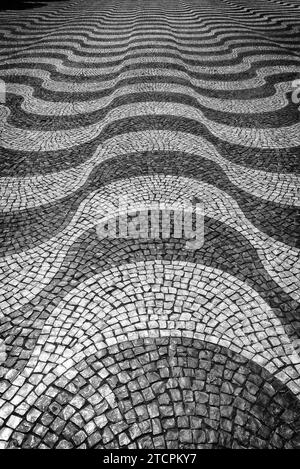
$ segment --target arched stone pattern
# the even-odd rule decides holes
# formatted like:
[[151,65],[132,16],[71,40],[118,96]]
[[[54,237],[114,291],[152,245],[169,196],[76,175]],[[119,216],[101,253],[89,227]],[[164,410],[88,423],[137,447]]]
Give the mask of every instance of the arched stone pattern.
[[66,373],[46,383],[44,393],[24,414],[9,441],[8,447],[35,448],[167,448],[171,449],[214,448],[239,448],[274,449],[299,447],[299,402],[289,390],[257,364],[223,347],[193,339],[164,337],[142,339],[117,343],[81,360]]

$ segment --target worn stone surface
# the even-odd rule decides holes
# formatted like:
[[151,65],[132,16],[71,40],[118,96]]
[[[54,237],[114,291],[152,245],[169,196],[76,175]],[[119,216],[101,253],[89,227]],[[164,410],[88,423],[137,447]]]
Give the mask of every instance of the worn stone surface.
[[[97,448],[164,449],[226,448],[287,449],[300,447],[300,366],[299,165],[300,143],[299,105],[293,82],[300,78],[300,4],[273,0],[152,0],[101,0],[46,2],[17,0],[0,6],[0,448]],[[132,207],[140,207],[139,236],[134,231],[110,239],[99,236],[98,221],[113,219],[122,230],[116,211],[120,198],[125,196]],[[200,202],[204,208],[204,243],[192,250],[189,237],[175,229],[183,214],[173,207],[188,207],[193,211]],[[169,221],[159,210],[149,212],[149,207],[173,206]],[[137,208],[126,219],[128,224],[135,219]]]

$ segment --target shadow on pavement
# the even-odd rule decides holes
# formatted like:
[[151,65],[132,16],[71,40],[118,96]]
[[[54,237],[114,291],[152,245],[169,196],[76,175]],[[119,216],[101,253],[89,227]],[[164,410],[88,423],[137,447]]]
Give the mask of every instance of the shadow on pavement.
[[1,2],[0,7],[0,11],[11,10],[21,10],[32,9],[42,7],[47,5],[48,3],[59,2],[64,1],[62,0],[30,0],[5,0]]

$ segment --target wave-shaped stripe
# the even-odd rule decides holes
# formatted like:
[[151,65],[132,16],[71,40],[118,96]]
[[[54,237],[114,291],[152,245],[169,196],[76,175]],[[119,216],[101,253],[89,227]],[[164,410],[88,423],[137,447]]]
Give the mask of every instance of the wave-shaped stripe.
[[3,177],[22,177],[46,174],[62,171],[77,166],[90,159],[91,155],[95,152],[99,144],[103,144],[108,139],[134,131],[165,130],[178,132],[182,131],[192,135],[204,137],[207,141],[211,142],[221,155],[227,160],[245,167],[277,173],[292,173],[299,174],[298,153],[298,147],[280,150],[272,149],[255,149],[243,146],[241,141],[237,146],[219,139],[211,134],[204,125],[200,125],[195,121],[172,116],[149,117],[145,116],[134,117],[111,122],[97,138],[88,144],[84,144],[65,150],[36,152],[30,153],[17,150],[0,149],[0,170]]
[[[216,417],[214,421],[214,434],[204,426],[204,432],[209,434],[209,443],[205,448],[219,448],[218,440],[223,448],[238,448],[242,446],[239,439],[241,422],[239,408],[250,410],[244,414],[249,427],[258,429],[256,438],[250,440],[251,448],[297,448],[297,433],[294,429],[294,422],[300,410],[300,405],[295,394],[269,372],[256,363],[225,347],[216,344],[210,334],[208,340],[195,339],[193,332],[181,328],[180,332],[171,330],[166,334],[156,328],[152,337],[149,331],[140,332],[129,341],[128,337],[120,338],[116,344],[112,339],[107,347],[95,353],[89,343],[85,348],[90,355],[76,356],[76,362],[69,368],[67,373],[63,373],[64,368],[56,369],[57,375],[45,391],[40,391],[37,397],[30,393],[29,415],[35,414],[35,409],[40,408],[40,420],[44,422],[50,409],[65,417],[65,421],[59,428],[64,427],[68,430],[59,431],[55,440],[57,449],[78,448],[77,427],[69,422],[82,422],[82,409],[75,410],[70,418],[69,410],[76,398],[87,405],[91,422],[107,422],[99,430],[99,435],[106,435],[111,415],[117,415],[115,428],[119,431],[128,432],[134,442],[129,446],[133,448],[148,448],[150,439],[155,432],[156,421],[149,412],[153,427],[136,413],[136,417],[129,422],[128,415],[123,412],[130,408],[131,397],[123,381],[140,396],[145,394],[145,384],[152,383],[151,403],[147,408],[159,410],[154,414],[164,416],[162,403],[171,402],[167,391],[169,383],[178,383],[178,394],[171,389],[171,400],[176,395],[176,404],[187,417],[178,418],[179,428],[179,442],[183,441],[180,430],[190,415],[201,420],[203,406],[198,406],[201,394],[194,392],[195,400],[178,399],[178,396],[185,396],[185,390],[199,386],[194,386],[201,371],[207,377],[204,385],[201,389],[211,395],[211,381],[217,390],[216,394],[221,402],[228,399],[228,391],[238,388],[238,406],[233,402],[229,409],[238,408],[238,412],[231,412],[231,438],[225,439],[222,434],[223,422],[228,421],[228,410],[225,416]],[[15,430],[5,427],[5,439],[8,440],[7,448],[42,448],[54,446],[48,435],[43,433],[40,439],[35,438],[36,419],[30,423],[23,417],[13,424]],[[114,439],[107,444],[105,438],[101,442],[90,438],[80,439],[80,448],[99,449],[118,447],[127,448],[129,439],[116,438],[111,435]],[[270,428],[264,425],[264,417],[269,415],[274,408],[279,418],[271,420]],[[248,398],[248,389],[253,389],[253,382],[259,382],[260,386],[250,404]],[[276,437],[283,426],[288,429],[288,434],[292,435],[288,441]],[[241,371],[243,382],[239,387],[233,375],[232,369]],[[256,402],[261,402],[261,396],[266,396],[272,385],[272,397],[267,398],[267,405],[258,406]],[[158,439],[153,437],[154,448],[161,447],[161,442],[167,440],[164,434]],[[181,365],[176,368],[176,379],[168,380],[167,376],[173,376],[173,362]],[[91,394],[93,401],[98,403],[96,407],[90,406],[90,397],[85,397],[87,388]],[[218,378],[222,376],[222,391],[218,393],[219,378],[215,379],[217,367]],[[146,370],[155,370],[155,381],[150,377]],[[48,373],[39,386],[44,390]],[[86,384],[85,389],[79,388],[78,381]],[[122,374],[114,372],[125,367],[126,371]],[[133,428],[142,428],[137,437]],[[195,448],[204,448],[196,439]],[[97,418],[99,408],[103,409],[103,414]],[[50,403],[49,407],[43,406],[44,400]],[[285,415],[289,415],[289,423],[285,422]],[[66,376],[71,379],[66,387]],[[203,364],[202,355],[207,359]],[[22,385],[17,382],[17,390]],[[176,440],[174,447],[179,446]],[[266,413],[261,411],[267,407]]]
[[[27,115],[24,115],[24,104],[9,97],[6,103],[13,109],[13,114],[9,121],[11,125],[18,127],[20,121],[23,128],[31,128],[37,130],[63,130],[80,126],[84,127],[102,119],[113,107],[128,104],[133,101],[171,101],[193,106],[204,112],[209,120],[227,124],[237,120],[240,127],[279,127],[286,126],[298,121],[296,106],[289,100],[285,99],[282,93],[276,93],[276,83],[267,89],[268,95],[274,86],[276,96],[258,100],[254,99],[247,101],[241,93],[237,98],[242,97],[236,101],[233,96],[229,94],[230,102],[224,93],[224,99],[218,100],[209,92],[207,98],[202,97],[202,90],[194,90],[183,87],[180,83],[178,86],[167,84],[160,77],[158,81],[163,81],[164,85],[160,84],[155,87],[152,80],[143,87],[141,83],[141,77],[137,78],[136,82],[129,87],[127,93],[122,91],[123,87],[118,90],[114,90],[111,96],[104,95],[97,104],[97,100],[83,102],[83,95],[79,100],[74,98],[71,94],[65,96],[60,104],[59,96],[45,96],[46,102],[38,100],[37,105],[34,110],[31,105],[35,100],[28,96],[29,104],[26,108]],[[38,118],[30,113],[36,110],[36,115],[46,116],[56,115],[60,117],[55,120]],[[291,82],[287,92],[291,92],[293,88]],[[240,114],[232,119],[232,112]],[[251,115],[253,111],[257,113],[254,120]],[[285,112],[278,112],[282,107],[286,107]],[[84,120],[78,116],[84,112]],[[69,118],[77,114],[78,118]],[[68,101],[73,103],[68,106]],[[275,106],[271,107],[273,101]],[[13,86],[8,88],[13,90]],[[209,97],[213,98],[210,102]],[[143,84],[145,80],[143,76]],[[287,85],[279,85],[284,87]],[[260,94],[263,94],[261,89]]]
[[[201,264],[219,269],[232,275],[252,287],[271,308],[280,320],[292,342],[298,349],[299,325],[294,303],[268,276],[261,264],[256,252],[245,238],[227,225],[217,222],[206,217],[204,226],[205,232],[205,242],[202,248],[195,251],[186,251],[185,240],[176,239],[158,240],[129,239],[99,240],[94,228],[84,232],[70,248],[60,268],[49,284],[30,302],[18,311],[18,317],[27,316],[26,327],[35,331],[35,339],[30,342],[30,351],[35,347],[36,341],[45,322],[59,303],[74,288],[94,275],[108,269],[131,262],[158,259],[172,261],[178,260]],[[18,342],[19,330],[15,328],[15,318],[12,316],[6,319],[6,330],[3,336],[4,340],[9,337],[10,347],[6,350],[12,367],[16,361],[17,370],[22,370],[28,360],[28,346],[21,351]],[[84,273],[79,277],[74,278],[74,272]],[[43,313],[41,318],[40,309],[43,304]]]
[[23,63],[35,68],[35,64],[50,66],[58,73],[72,77],[88,78],[89,77],[97,77],[110,78],[109,75],[120,73],[129,67],[144,68],[156,66],[161,68],[172,67],[183,68],[184,71],[190,74],[209,75],[215,77],[219,75],[234,75],[248,71],[256,64],[267,62],[277,61],[279,66],[281,61],[285,61],[282,65],[287,66],[286,62],[290,62],[290,65],[300,67],[300,60],[293,56],[288,59],[287,56],[275,55],[255,55],[243,57],[238,63],[224,66],[220,65],[210,66],[188,64],[179,57],[144,57],[140,60],[131,58],[125,59],[117,65],[92,67],[87,65],[85,67],[75,66],[76,62],[72,66],[64,65],[63,59],[38,59],[34,58],[22,59],[18,65],[12,60],[10,62],[12,67],[6,66],[4,70],[0,68],[0,76],[14,75],[13,69],[17,66],[21,66]]
[[[136,21],[129,25],[127,21],[125,26],[109,26],[104,23],[101,27],[98,21],[95,26],[90,22],[85,25],[83,22],[72,24],[67,23],[62,25],[64,33],[69,30],[71,33],[78,32],[83,34],[88,33],[94,35],[101,34],[102,37],[104,33],[119,36],[139,32],[152,30],[155,31],[167,31],[172,32],[176,30],[179,35],[183,33],[194,36],[195,34],[203,33],[203,36],[214,36],[221,32],[229,32],[232,30],[251,30],[258,33],[264,32],[265,26],[252,25],[248,26],[242,22],[237,23],[228,20],[228,24],[224,28],[224,20],[219,19],[219,22],[215,20],[207,22],[205,26],[202,22],[197,25],[197,22],[185,23],[181,21],[176,24],[170,24],[166,21],[162,21],[159,19],[144,22]],[[44,28],[26,28],[23,35],[19,28],[14,31],[8,30],[2,30],[3,36],[7,39],[13,38],[20,39],[25,36],[27,39],[40,36],[43,31],[49,32],[49,26]],[[274,35],[274,33],[282,34],[284,29],[277,26],[267,25]],[[58,24],[56,32],[59,32],[60,27]],[[55,31],[54,26],[51,30]]]
[[[282,127],[297,121],[297,107],[289,98],[289,94],[294,90],[294,73],[281,74],[278,78],[274,75],[267,78],[267,85],[260,88],[248,88],[246,96],[243,89],[231,90],[226,88],[226,83],[232,88],[242,83],[236,82],[215,82],[216,86],[212,82],[208,82],[189,79],[188,75],[183,73],[173,73],[158,69],[145,69],[140,77],[136,71],[123,72],[113,80],[100,84],[93,82],[76,83],[68,93],[69,82],[46,81],[49,89],[42,89],[40,80],[32,79],[27,79],[27,85],[19,84],[20,79],[12,78],[6,81],[7,105],[12,111],[9,121],[10,124],[17,126],[21,123],[22,127],[30,126],[38,130],[58,130],[91,124],[102,119],[113,107],[136,101],[170,101],[190,105],[200,109],[211,120],[230,124],[238,118],[240,127]],[[50,90],[57,83],[62,89]],[[254,79],[244,85],[255,84]],[[106,84],[111,84],[112,88],[105,88]],[[201,83],[201,88],[195,85]],[[232,116],[233,112],[239,116]],[[57,119],[51,119],[56,115]]]
[[300,206],[300,197],[298,191],[300,184],[300,178],[292,174],[280,174],[255,170],[231,163],[220,155],[211,143],[200,137],[181,132],[157,131],[149,131],[147,132],[135,132],[116,137],[108,140],[98,148],[90,159],[82,164],[71,169],[57,173],[20,178],[1,178],[0,199],[0,209],[4,212],[14,211],[26,206],[26,208],[35,207],[62,199],[75,192],[85,183],[95,166],[110,158],[125,156],[130,153],[152,151],[181,152],[193,155],[200,155],[218,164],[223,170],[233,184],[252,195],[267,200],[274,201],[283,205],[291,205]]
[[[260,38],[243,38],[243,40],[231,39],[226,40],[216,46],[205,46],[205,44],[196,44],[192,43],[188,46],[184,44],[177,44],[177,40],[164,38],[157,41],[152,40],[146,41],[140,39],[132,41],[128,41],[128,45],[115,46],[107,47],[107,44],[101,48],[101,57],[112,57],[117,54],[126,52],[130,48],[132,51],[137,50],[141,51],[145,48],[151,48],[158,47],[161,49],[168,47],[168,51],[173,51],[184,52],[188,54],[196,53],[200,54],[208,54],[212,52],[216,55],[230,51],[235,47],[241,47],[246,44],[257,45],[261,45],[273,47],[278,51],[278,46],[274,46],[273,42],[267,39],[263,40]],[[24,52],[32,54],[42,53],[54,51],[54,53],[68,53],[75,52],[89,55],[99,53],[99,48],[93,43],[90,44],[88,40],[82,41],[74,41],[52,40],[49,42],[40,42],[30,46],[20,47],[12,52],[12,48],[3,48],[0,52],[0,59],[9,58],[12,56],[17,57],[24,54]],[[298,49],[299,47],[295,44],[288,44],[286,47]]]
[[30,77],[42,80],[41,86],[47,90],[59,93],[82,93],[106,91],[116,86],[122,80],[141,77],[145,79],[148,77],[174,77],[177,79],[183,79],[196,87],[210,90],[231,91],[247,90],[260,87],[266,85],[268,78],[273,76],[287,74],[296,74],[300,69],[296,66],[285,66],[280,65],[276,66],[262,67],[255,70],[255,77],[237,80],[224,81],[222,80],[202,80],[194,77],[183,71],[174,69],[146,68],[133,70],[123,71],[115,78],[108,80],[99,80],[92,82],[72,82],[72,87],[70,87],[70,81],[56,80],[52,76],[50,72],[42,69],[20,68],[16,68],[5,71],[0,69],[0,76]]
[[[149,27],[143,31],[132,31],[127,34],[94,34],[89,31],[84,33],[81,29],[77,34],[73,32],[69,33],[51,33],[47,39],[43,41],[47,43],[50,37],[56,40],[89,40],[89,43],[99,43],[99,45],[108,46],[112,44],[113,46],[126,44],[131,40],[135,40],[149,36],[149,39],[166,37],[175,38],[178,43],[187,45],[192,42],[204,41],[204,44],[214,44],[233,37],[240,39],[241,34],[246,37],[258,38],[272,42],[282,46],[287,43],[298,42],[296,37],[293,35],[276,36],[269,38],[262,33],[258,32],[253,29],[242,28],[235,26],[232,31],[224,28],[217,32],[213,30],[205,35],[200,34],[193,34],[179,35],[173,30],[165,31],[164,27],[161,30],[157,29],[149,30]],[[38,39],[34,36],[25,35],[20,37],[18,42],[13,35],[11,43],[15,46],[19,43],[23,46],[28,42],[32,43],[33,40]],[[9,36],[4,42],[7,48]]]
[[[84,62],[104,63],[109,62],[115,62],[119,57],[124,58],[124,54],[130,51],[132,54],[136,52],[153,53],[177,53],[182,54],[182,57],[196,61],[205,59],[209,61],[217,61],[217,58],[225,60],[229,60],[237,57],[245,52],[253,52],[253,46],[256,45],[255,50],[268,51],[280,51],[279,47],[268,40],[248,39],[243,40],[231,39],[215,46],[206,46],[203,43],[201,46],[177,44],[175,40],[167,39],[160,39],[156,41],[150,40],[145,42],[141,37],[141,40],[128,41],[127,45],[106,47],[102,49],[99,58],[99,46],[86,42],[82,42],[56,41],[24,48],[14,52],[13,56],[15,61],[18,57],[23,58],[27,55],[31,57],[38,55],[42,57],[45,54],[54,56],[61,55],[71,61],[75,58],[76,62],[78,57]],[[9,54],[5,54],[5,49],[2,49],[0,57],[2,59],[10,58],[12,48],[8,48]],[[290,47],[297,47],[295,44]],[[213,51],[214,56],[210,56]],[[205,56],[201,59],[201,55]]]
[[27,39],[39,36],[46,30],[49,32],[55,31],[55,26],[59,29],[78,31],[84,33],[89,33],[97,35],[103,33],[114,33],[117,35],[129,33],[138,28],[144,29],[160,28],[168,30],[175,30],[179,32],[193,33],[194,30],[201,33],[212,35],[221,31],[227,32],[236,28],[241,31],[251,30],[260,34],[265,34],[266,26],[274,37],[287,37],[294,36],[296,31],[291,28],[287,29],[287,25],[276,23],[264,22],[260,23],[256,21],[252,22],[239,19],[235,19],[229,16],[224,25],[224,14],[222,15],[203,15],[199,21],[191,19],[170,20],[169,18],[163,18],[159,15],[147,18],[139,16],[134,19],[123,19],[123,24],[118,18],[116,23],[111,23],[97,19],[93,21],[89,19],[85,21],[83,18],[71,20],[67,17],[58,22],[57,20],[53,21],[53,27],[48,21],[43,25],[33,25],[31,28],[29,23],[26,25],[9,25],[1,29],[0,32],[6,40],[8,37],[21,38],[27,35]]
[[[286,13],[288,12],[286,8],[299,8],[299,6],[294,3],[281,2],[269,0],[272,4],[272,6],[263,2],[258,2],[252,1],[250,5],[247,1],[247,9],[243,4],[243,0],[239,0],[240,5],[226,0],[224,0],[224,3],[236,11],[238,10],[244,13],[254,15],[265,14],[276,15],[277,11],[280,12]],[[293,13],[295,12],[290,12]]]
[[0,125],[1,147],[16,150],[21,149],[25,152],[40,151],[53,151],[66,149],[94,140],[110,122],[135,116],[160,116],[167,115],[188,118],[205,125],[214,136],[233,144],[238,144],[242,142],[244,146],[254,148],[273,148],[277,149],[295,147],[300,146],[300,123],[280,128],[245,128],[230,126],[209,120],[201,111],[190,106],[166,102],[153,102],[149,101],[116,107],[100,122],[84,127],[59,131],[32,131],[12,126],[7,122],[11,111],[5,106],[0,106]]
[[35,91],[31,86],[7,83],[5,92],[21,96],[23,99],[21,106],[22,110],[29,113],[45,116],[74,116],[80,114],[86,114],[101,110],[112,103],[116,98],[136,93],[168,93],[184,95],[194,98],[199,105],[217,111],[229,113],[250,114],[272,112],[282,109],[289,104],[286,94],[294,90],[292,82],[286,82],[275,84],[276,91],[274,95],[266,98],[230,100],[203,96],[189,87],[176,84],[164,83],[139,83],[133,85],[125,86],[113,90],[112,93],[102,98],[86,101],[77,101],[75,100],[71,103],[67,101],[47,101],[34,97]]
[[[125,30],[143,24],[153,25],[158,24],[169,27],[179,27],[180,30],[186,25],[194,25],[201,30],[206,30],[210,27],[215,27],[219,25],[223,27],[232,27],[237,21],[239,25],[260,28],[267,26],[272,30],[274,29],[280,31],[286,26],[277,22],[275,18],[271,18],[267,21],[259,18],[248,17],[244,15],[238,15],[228,11],[228,18],[224,26],[224,10],[220,11],[203,12],[197,16],[192,16],[182,13],[179,20],[178,15],[172,16],[163,12],[147,15],[147,9],[143,13],[139,12],[135,14],[123,12],[115,13],[110,17],[105,14],[100,15],[96,13],[92,16],[84,16],[80,15],[80,19],[72,17],[68,14],[61,14],[52,20],[48,17],[43,21],[36,21],[36,19],[29,19],[27,18],[22,21],[12,21],[0,28],[0,35],[11,31],[10,27],[21,32],[24,28],[27,32],[38,32],[49,27],[62,24],[67,24],[71,26],[79,27],[79,21],[83,29],[89,27],[95,30],[100,29],[105,25],[107,28]],[[282,22],[290,19],[289,15],[281,15]],[[296,20],[294,13],[290,13],[295,22]]]
[[[159,22],[163,21],[168,24],[181,25],[187,23],[193,23],[205,25],[219,22],[224,25],[224,17],[225,16],[229,17],[225,24],[227,25],[232,22],[237,21],[241,24],[256,26],[258,27],[266,25],[280,29],[286,26],[281,22],[288,21],[292,18],[297,22],[297,16],[295,19],[295,12],[291,12],[290,15],[286,12],[280,12],[281,23],[277,21],[279,15],[271,11],[267,19],[257,15],[240,14],[226,8],[202,10],[196,14],[195,10],[192,15],[185,12],[181,9],[180,21],[178,15],[172,15],[164,10],[154,12],[149,10],[148,6],[141,12],[140,10],[135,12],[127,10],[121,12],[117,10],[110,15],[108,11],[98,12],[94,11],[93,17],[86,9],[80,16],[81,24],[100,25],[107,24],[121,27],[128,24],[132,26],[138,21],[142,21],[150,23],[157,20]],[[56,16],[52,19],[48,16],[44,18],[27,18],[21,21],[10,21],[8,26],[16,26],[26,28],[34,26],[38,29],[57,22],[59,25],[66,18],[71,22],[78,23],[78,18],[75,16],[70,17],[70,13],[65,15],[60,13],[59,17]],[[7,24],[0,31],[5,31]]]
[[[298,378],[298,372],[295,366],[299,359],[280,323],[268,306],[251,288],[234,277],[215,268],[185,262],[145,261],[120,266],[117,272],[105,271],[70,292],[54,311],[46,323],[30,360],[22,375],[27,377],[36,372],[41,352],[44,364],[55,363],[61,374],[62,365],[65,373],[83,351],[88,356],[91,352],[90,348],[105,348],[107,339],[111,337],[112,313],[114,317],[113,323],[115,328],[117,310],[114,300],[114,293],[107,294],[107,288],[117,282],[122,283],[126,277],[131,280],[125,284],[133,282],[137,289],[141,288],[142,276],[151,278],[153,286],[158,286],[158,292],[162,287],[162,279],[167,278],[174,281],[179,271],[185,273],[185,278],[177,283],[186,303],[183,312],[187,315],[182,317],[182,307],[180,313],[173,313],[173,322],[164,317],[168,329],[163,335],[170,335],[170,330],[191,330],[185,323],[184,317],[189,317],[189,324],[195,324],[196,337],[201,340],[205,330],[206,319],[213,314],[215,327],[210,337],[218,338],[218,343],[228,346],[270,370],[284,383],[289,386],[291,369]],[[123,334],[123,340],[130,340],[135,336],[135,332],[157,329],[163,330],[158,317],[156,328],[153,323],[145,324],[152,320],[151,315],[140,315],[137,304],[132,313],[124,312],[122,317],[128,318],[124,330],[115,331],[116,335]],[[58,341],[57,330],[67,329],[71,344],[59,357],[56,353],[53,361],[53,351],[46,346],[49,342]],[[274,348],[272,343],[261,341],[256,327],[257,321],[264,324],[277,340],[278,346]],[[81,331],[83,321],[91,327],[98,330],[97,341],[92,342],[88,336],[89,346],[85,344],[85,333],[75,334],[79,326]],[[205,293],[211,290],[212,279],[216,285],[216,300],[201,302],[201,297],[205,298]],[[101,304],[107,311],[105,315],[98,313],[93,320],[88,310],[99,311],[99,298],[105,294]],[[297,395],[300,393],[299,378],[293,381],[292,391]],[[72,311],[73,320],[66,325],[65,307]],[[239,315],[236,317],[236,305],[230,298],[232,294],[239,299]],[[285,366],[279,359],[279,349],[285,355]],[[82,295],[83,288],[88,294],[89,302]],[[79,307],[75,313],[74,296]],[[126,299],[128,293],[124,290],[122,297]],[[84,303],[84,308],[80,315],[80,306]],[[201,294],[199,297],[199,285],[201,285]],[[66,360],[72,354],[73,360]],[[93,301],[97,295],[97,304]],[[186,278],[190,286],[187,288]],[[249,335],[249,327],[253,332]],[[141,337],[146,337],[143,332]]]
[[[13,61],[14,65],[20,63],[31,63],[31,60],[39,60],[42,64],[45,59],[45,55],[51,54],[51,60],[55,60],[55,56],[63,56],[63,60],[73,63],[73,62],[83,64],[92,65],[103,65],[103,67],[109,66],[113,64],[117,65],[121,61],[131,58],[134,59],[143,55],[143,60],[148,56],[157,58],[161,56],[165,58],[173,57],[178,58],[188,64],[196,65],[197,62],[201,63],[220,62],[232,61],[241,57],[244,57],[245,53],[257,54],[257,52],[266,52],[260,56],[264,56],[267,61],[269,54],[278,52],[278,48],[273,46],[257,46],[254,52],[253,47],[248,46],[244,46],[233,49],[230,53],[228,53],[221,55],[209,55],[201,56],[200,54],[194,55],[193,54],[179,51],[174,51],[174,52],[167,48],[152,48],[148,47],[143,49],[143,53],[140,51],[133,51],[129,49],[122,54],[108,57],[99,57],[99,52],[89,56],[76,54],[72,51],[60,49],[53,49],[35,54],[31,52],[28,57],[24,57],[18,58],[14,57]],[[8,65],[11,61],[6,61]]]
[[[42,40],[32,43],[32,39],[27,46],[24,46],[25,42],[23,39],[21,42],[21,48],[17,46],[15,39],[9,49],[10,50],[9,57],[7,54],[0,58],[4,59],[18,55],[19,51],[29,50],[37,46],[45,48],[54,46],[59,39],[62,44],[71,40],[73,44],[80,44],[89,47],[101,47],[103,51],[108,50],[113,54],[116,48],[129,47],[129,45],[136,46],[147,38],[151,41],[155,40],[161,43],[163,40],[171,42],[179,47],[199,47],[199,40],[201,39],[202,46],[212,46],[217,45],[221,46],[225,44],[229,41],[233,41],[240,42],[240,37],[236,32],[220,35],[217,40],[200,38],[194,39],[193,43],[190,39],[180,39],[176,34],[166,33],[164,32],[159,35],[151,34],[146,32],[142,35],[132,35],[124,40],[112,41],[105,36],[104,40],[94,39],[89,36],[69,34],[69,35],[64,34],[56,35],[50,39],[44,36]],[[251,31],[243,33],[243,37],[249,40],[255,41],[266,42],[271,46],[275,46],[279,50],[285,51],[285,53],[292,53],[297,57],[296,52],[299,48],[294,39],[281,43],[276,40],[253,34]],[[9,44],[6,40],[5,47]],[[3,53],[7,50],[3,48]]]
[[297,228],[296,223],[298,210],[290,206],[283,206],[275,202],[267,201],[252,195],[233,185],[218,164],[202,156],[185,153],[162,150],[152,152],[150,148],[145,152],[130,153],[130,148],[126,155],[117,156],[98,164],[84,185],[70,196],[39,207],[24,209],[10,213],[2,213],[1,222],[5,229],[0,237],[3,241],[0,251],[4,254],[23,251],[38,245],[53,237],[70,222],[72,216],[80,204],[89,193],[106,185],[123,179],[158,174],[187,177],[215,186],[229,195],[235,200],[250,222],[254,224],[259,230],[281,242],[291,246],[297,245]]
[[[105,25],[107,29],[126,30],[138,26],[148,25],[152,26],[156,24],[168,27],[175,27],[183,30],[185,25],[193,26],[205,31],[211,27],[215,27],[219,25],[224,28],[224,12],[221,13],[215,12],[211,14],[204,13],[196,18],[184,15],[178,19],[178,16],[172,18],[170,15],[156,14],[148,16],[144,14],[131,15],[115,14],[112,18],[96,15],[92,17],[88,16],[79,18],[83,29],[90,28],[94,30],[100,30]],[[69,15],[61,15],[52,21],[48,18],[43,22],[32,21],[27,19],[20,23],[9,21],[11,23],[0,28],[0,33],[11,32],[11,28],[19,29],[21,33],[23,28],[28,32],[38,32],[44,29],[51,28],[51,24],[55,28],[56,23],[58,27],[61,24],[65,25],[79,27],[79,21],[76,17],[71,19]],[[226,27],[230,27],[234,25],[237,20],[240,25],[259,27],[268,25],[272,29],[283,30],[283,25],[273,21],[265,21],[261,19],[246,18],[245,16],[233,15],[226,22]],[[288,15],[285,19],[289,20]]]
[[[57,236],[38,246],[25,252],[8,255],[1,259],[0,266],[3,273],[0,272],[0,280],[3,284],[4,300],[3,307],[7,312],[15,310],[26,304],[48,284],[59,269],[70,246],[83,232],[96,225],[100,219],[115,210],[120,196],[128,193],[128,203],[141,203],[145,200],[152,201],[154,193],[159,193],[163,202],[174,203],[181,201],[188,203],[196,196],[204,203],[206,215],[230,226],[245,236],[256,251],[266,271],[276,284],[294,300],[300,301],[299,286],[300,271],[299,258],[299,250],[289,247],[273,238],[266,235],[249,222],[234,199],[224,192],[208,184],[181,177],[161,176],[155,177],[145,176],[111,184],[89,195],[80,206],[70,222]],[[28,283],[28,275],[31,280],[29,290]]]

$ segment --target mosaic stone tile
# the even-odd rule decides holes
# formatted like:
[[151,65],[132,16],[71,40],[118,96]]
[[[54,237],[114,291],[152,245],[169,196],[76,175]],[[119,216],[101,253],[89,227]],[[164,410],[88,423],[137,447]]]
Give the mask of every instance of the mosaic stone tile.
[[[47,2],[15,0],[0,6],[0,449],[6,449],[300,449],[300,377],[299,148],[299,103],[295,97],[300,68],[300,7],[296,1],[264,0],[141,0],[100,0]],[[186,234],[175,232],[183,205],[193,209],[203,203],[203,243],[195,248]],[[134,232],[109,238],[99,236],[99,224],[116,223],[121,230],[117,204],[125,195],[132,211],[125,216],[128,224],[140,213],[139,236]],[[174,207],[169,220],[151,209],[157,204]]]

